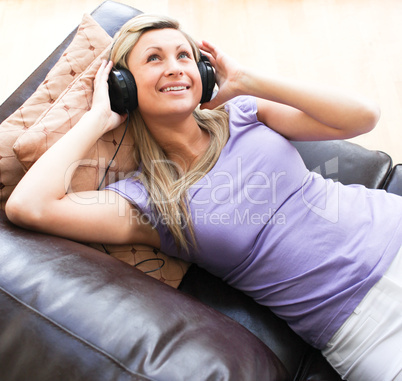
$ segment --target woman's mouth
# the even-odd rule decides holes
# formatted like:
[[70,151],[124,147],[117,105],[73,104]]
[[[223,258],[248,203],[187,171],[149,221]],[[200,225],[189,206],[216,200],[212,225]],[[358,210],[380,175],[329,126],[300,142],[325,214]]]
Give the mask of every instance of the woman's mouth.
[[183,86],[176,86],[174,87],[169,87],[165,89],[162,90],[162,92],[178,91],[187,89],[187,87]]
[[172,85],[174,86],[169,86],[161,88],[160,91],[164,93],[171,92],[187,90],[191,87],[187,85]]

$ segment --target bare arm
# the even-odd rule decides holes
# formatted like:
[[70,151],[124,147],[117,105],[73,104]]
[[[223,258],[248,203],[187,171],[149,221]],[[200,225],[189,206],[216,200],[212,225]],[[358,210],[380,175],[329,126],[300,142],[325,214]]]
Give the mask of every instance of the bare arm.
[[322,140],[350,138],[369,131],[374,128],[380,115],[378,107],[369,100],[332,89],[326,89],[280,78],[266,76],[243,68],[213,45],[203,42],[200,48],[209,54],[210,59],[216,70],[219,89],[217,96],[210,102],[203,105],[204,108],[214,108],[234,97],[240,95],[251,95],[258,98],[257,104],[258,112],[257,116],[259,120],[286,137],[293,140]]
[[94,191],[66,194],[66,190],[70,184],[74,171],[90,149],[104,133],[113,129],[123,122],[124,118],[110,110],[107,86],[107,80],[112,64],[102,63],[98,71],[95,81],[95,88],[92,107],[71,130],[51,147],[30,169],[19,183],[6,204],[6,212],[9,219],[13,222],[24,227],[87,242],[118,243],[143,243],[159,247],[159,237],[157,233],[150,225],[141,223],[133,206],[124,199],[111,191]]

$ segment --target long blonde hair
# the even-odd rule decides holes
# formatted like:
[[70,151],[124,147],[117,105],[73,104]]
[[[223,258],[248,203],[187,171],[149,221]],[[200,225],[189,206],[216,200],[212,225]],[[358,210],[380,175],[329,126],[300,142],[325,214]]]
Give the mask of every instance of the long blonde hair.
[[[214,110],[205,110],[195,109],[193,114],[200,128],[208,132],[210,136],[210,144],[206,151],[193,168],[184,174],[176,164],[168,159],[165,153],[157,143],[148,129],[138,109],[134,110],[130,116],[131,128],[135,141],[134,154],[134,159],[137,166],[141,165],[141,170],[138,176],[149,193],[151,206],[156,209],[160,222],[165,223],[173,236],[177,247],[187,251],[196,246],[196,241],[187,195],[188,188],[202,178],[215,164],[229,136],[228,123],[228,115],[223,105]],[[121,67],[128,69],[127,60],[132,49],[142,35],[146,32],[151,30],[168,28],[180,31],[190,43],[194,56],[198,62],[200,58],[200,52],[195,42],[191,37],[181,30],[178,22],[166,16],[144,14],[127,21],[116,35],[111,57],[112,61]],[[186,236],[186,227],[190,236]]]

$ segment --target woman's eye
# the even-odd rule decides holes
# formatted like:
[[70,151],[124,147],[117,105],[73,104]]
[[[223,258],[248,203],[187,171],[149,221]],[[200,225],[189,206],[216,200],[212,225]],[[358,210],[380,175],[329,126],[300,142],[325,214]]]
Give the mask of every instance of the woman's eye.
[[158,60],[160,58],[156,55],[152,55],[148,57],[147,62],[150,62]]
[[190,58],[190,54],[187,52],[181,52],[178,57],[180,59]]

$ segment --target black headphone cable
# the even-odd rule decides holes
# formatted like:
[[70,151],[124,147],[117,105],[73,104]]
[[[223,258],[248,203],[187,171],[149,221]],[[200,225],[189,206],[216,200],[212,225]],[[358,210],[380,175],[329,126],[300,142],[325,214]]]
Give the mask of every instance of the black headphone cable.
[[[119,150],[121,146],[125,136],[128,129],[130,114],[128,110],[126,110],[127,116],[125,128],[121,139],[111,160],[110,160],[103,177],[97,189],[99,191],[101,188],[106,178],[106,176]],[[143,271],[145,273],[149,273],[154,272],[161,269],[165,264],[165,260],[162,258],[150,258],[139,262],[133,266],[136,267],[146,262],[153,261],[158,261],[162,264],[161,265],[153,270]],[[110,253],[106,248],[104,244],[100,244],[104,250],[106,254],[110,255]],[[154,249],[155,254],[157,254],[158,250],[156,253]]]

